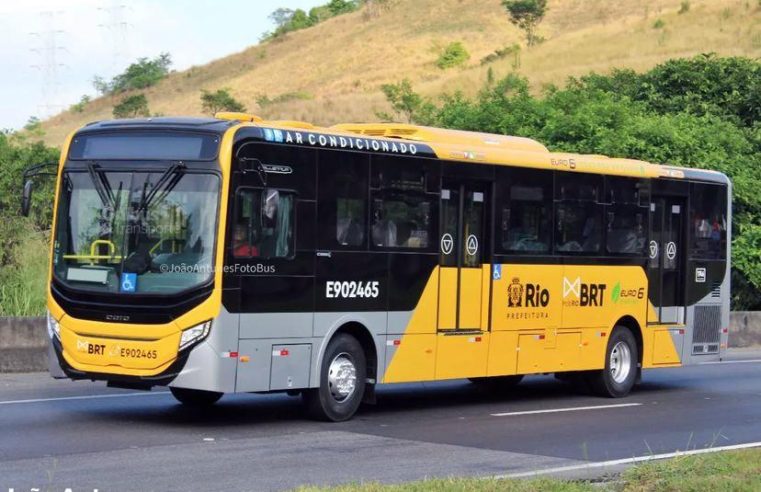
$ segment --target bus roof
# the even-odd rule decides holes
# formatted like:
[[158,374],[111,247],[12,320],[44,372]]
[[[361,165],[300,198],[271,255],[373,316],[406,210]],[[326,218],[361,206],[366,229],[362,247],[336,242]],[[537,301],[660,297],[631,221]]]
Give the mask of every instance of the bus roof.
[[682,178],[727,183],[727,177],[719,172],[699,169],[657,164],[635,159],[615,158],[599,155],[552,152],[539,142],[529,138],[460,130],[447,129],[398,123],[347,123],[321,127],[306,122],[291,120],[265,120],[257,116],[245,113],[220,112],[213,118],[190,118],[168,117],[102,121],[88,124],[82,131],[103,131],[125,129],[171,128],[181,130],[201,130],[221,133],[236,123],[244,127],[270,128],[294,132],[308,132],[326,135],[353,137],[360,135],[368,139],[427,145],[438,158],[444,160],[583,172],[649,178]]

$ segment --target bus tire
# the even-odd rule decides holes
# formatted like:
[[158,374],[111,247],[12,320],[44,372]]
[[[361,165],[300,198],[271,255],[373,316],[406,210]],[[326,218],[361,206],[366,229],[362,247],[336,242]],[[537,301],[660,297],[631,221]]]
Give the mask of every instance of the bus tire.
[[594,393],[604,397],[619,398],[628,395],[636,382],[638,370],[638,352],[635,337],[629,329],[623,326],[616,326],[612,332],[607,345],[605,360],[605,369],[598,371],[593,371],[589,374],[588,383]]
[[308,413],[315,419],[336,422],[348,420],[355,414],[362,401],[366,384],[366,358],[361,344],[352,335],[342,333],[335,336],[329,343],[324,355],[320,371],[320,387],[303,391],[303,395]]
[[210,406],[217,402],[223,395],[224,393],[201,390],[197,390],[182,388],[170,387],[170,390],[175,399],[184,405],[194,407],[205,407]]
[[515,387],[521,382],[524,376],[522,375],[510,375],[506,376],[482,377],[470,378],[467,379],[478,388],[490,391],[495,390],[503,390]]

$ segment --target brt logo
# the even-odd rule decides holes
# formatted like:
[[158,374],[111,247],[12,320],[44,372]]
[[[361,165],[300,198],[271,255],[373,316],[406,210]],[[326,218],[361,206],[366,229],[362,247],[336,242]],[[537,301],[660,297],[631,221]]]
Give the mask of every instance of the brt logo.
[[101,344],[94,344],[84,341],[77,339],[76,343],[77,345],[77,351],[81,353],[85,353],[93,355],[105,355],[105,345]]
[[508,307],[547,307],[550,300],[550,294],[548,290],[544,288],[539,284],[521,284],[519,277],[512,278],[512,283],[508,285]]
[[563,282],[563,294],[565,306],[573,306],[586,307],[595,306],[600,307],[604,305],[604,295],[607,285],[603,283],[582,283],[580,276],[573,280],[564,277]]

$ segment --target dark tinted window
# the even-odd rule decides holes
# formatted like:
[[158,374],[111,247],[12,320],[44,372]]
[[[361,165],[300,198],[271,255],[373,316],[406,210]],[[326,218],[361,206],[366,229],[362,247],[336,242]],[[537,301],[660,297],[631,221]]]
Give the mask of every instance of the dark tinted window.
[[629,204],[616,204],[606,206],[606,252],[612,254],[635,255],[643,255],[646,241],[647,219],[647,208]]
[[498,209],[499,227],[497,249],[503,252],[520,254],[545,253],[550,252],[552,228],[552,173],[548,171],[513,169],[499,169],[500,192]]
[[71,159],[97,160],[104,159],[188,160],[210,160],[216,157],[219,144],[219,137],[215,135],[189,133],[151,132],[125,132],[121,133],[108,133],[79,136],[73,139],[69,155]]
[[557,200],[563,200],[600,201],[602,197],[602,176],[589,174],[565,172],[558,172],[556,175],[555,196]]
[[371,213],[371,244],[376,248],[396,248],[431,249],[434,242],[438,195],[427,191],[427,184],[430,179],[432,163],[419,159],[378,156],[373,158],[372,166]]
[[561,172],[556,174],[555,195],[557,200],[555,208],[556,212],[555,221],[555,247],[557,252],[564,253],[596,253],[600,252],[603,235],[602,220],[602,206],[597,202],[601,196],[602,176],[577,173],[567,173]]
[[707,259],[726,259],[727,225],[727,188],[721,185],[703,184],[692,184],[690,202],[690,222],[689,226],[691,253],[692,258]]
[[649,181],[630,178],[610,176],[605,176],[605,191],[603,199],[599,200],[606,203],[627,204],[636,204],[646,206],[649,200]]
[[320,248],[331,249],[365,249],[367,242],[367,205],[369,158],[364,154],[332,151],[322,151],[319,155],[319,196],[318,203]]

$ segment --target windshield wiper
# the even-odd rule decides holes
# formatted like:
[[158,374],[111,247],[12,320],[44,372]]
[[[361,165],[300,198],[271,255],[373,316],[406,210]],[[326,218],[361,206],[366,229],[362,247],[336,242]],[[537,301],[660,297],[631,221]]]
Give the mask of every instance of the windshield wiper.
[[146,196],[145,191],[150,182],[150,172],[146,177],[143,187],[143,192],[138,212],[142,210],[148,209],[151,204],[158,199],[159,202],[175,187],[181,178],[186,167],[184,163],[180,162],[175,162],[160,176],[156,184]]
[[95,188],[104,206],[113,208],[115,204],[115,201],[112,189],[108,181],[105,177],[103,172],[96,163],[92,162],[87,163],[88,172]]

